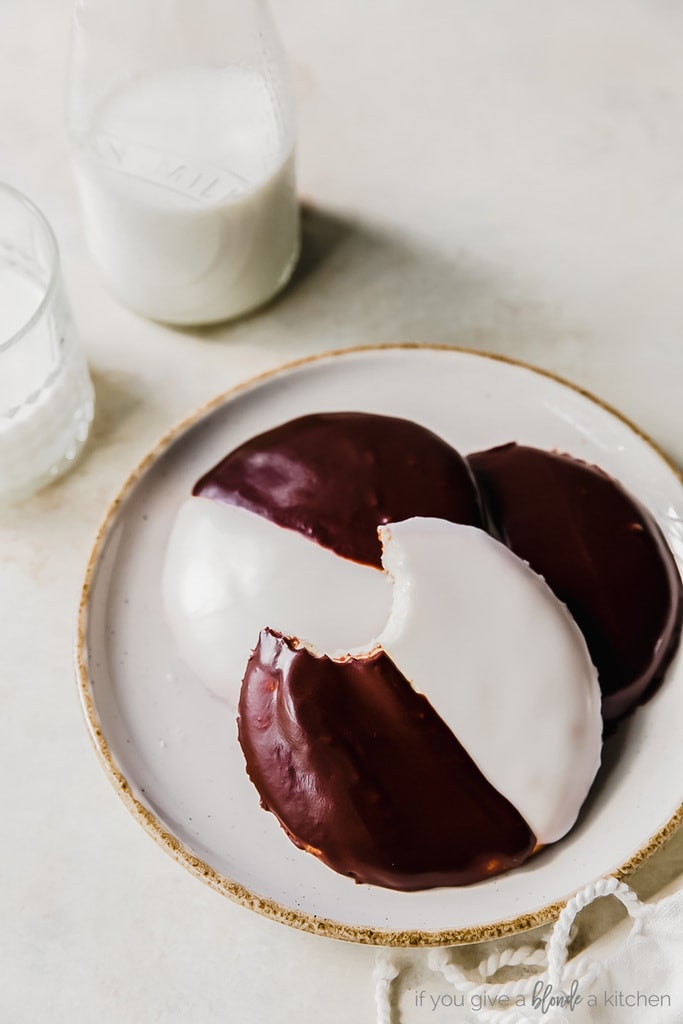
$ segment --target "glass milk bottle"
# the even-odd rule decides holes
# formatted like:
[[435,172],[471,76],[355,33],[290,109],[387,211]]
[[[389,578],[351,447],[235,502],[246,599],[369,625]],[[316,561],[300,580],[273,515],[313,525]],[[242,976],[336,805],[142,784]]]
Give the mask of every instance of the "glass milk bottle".
[[287,64],[265,0],[78,0],[75,5],[69,95],[69,124],[75,170],[88,245],[106,286],[122,302],[145,317],[176,324],[211,323],[238,316],[265,303],[288,281],[299,251],[299,215],[295,192],[293,111]]

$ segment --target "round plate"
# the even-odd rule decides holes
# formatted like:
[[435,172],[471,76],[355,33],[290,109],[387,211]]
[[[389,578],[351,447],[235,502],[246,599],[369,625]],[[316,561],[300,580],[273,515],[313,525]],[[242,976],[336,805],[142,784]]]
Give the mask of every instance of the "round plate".
[[[160,580],[167,539],[176,511],[198,477],[239,443],[290,418],[316,411],[361,410],[410,418],[432,429],[464,454],[510,441],[563,450],[602,467],[642,500],[659,521],[680,565],[683,561],[683,486],[678,475],[652,443],[616,413],[566,383],[524,365],[460,350],[404,346],[349,350],[287,366],[218,398],[168,435],[132,474],[106,517],[92,553],[83,590],[78,629],[77,658],[81,696],[90,733],[107,772],[131,812],[174,857],[216,889],[273,918],[313,932],[366,943],[394,945],[435,945],[484,940],[535,926],[554,918],[571,894],[602,875],[627,873],[671,833],[683,814],[683,744],[679,743],[683,708],[683,664],[677,656],[656,696],[622,725],[605,747],[604,764],[572,834],[509,874],[468,887],[404,893],[354,883],[293,846],[271,814],[264,812],[246,775],[233,716],[180,661],[161,610]],[[442,814],[458,813],[455,800]]]

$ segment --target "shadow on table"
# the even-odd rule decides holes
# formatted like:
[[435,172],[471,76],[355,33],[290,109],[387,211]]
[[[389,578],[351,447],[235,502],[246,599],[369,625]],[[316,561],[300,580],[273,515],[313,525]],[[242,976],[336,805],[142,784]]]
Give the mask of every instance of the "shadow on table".
[[120,429],[122,424],[136,414],[144,405],[143,393],[135,375],[111,370],[104,372],[90,369],[95,393],[95,412],[89,443],[98,448],[107,443]]
[[291,280],[283,292],[262,309],[230,323],[201,328],[183,328],[183,332],[211,342],[244,339],[244,330],[256,334],[259,317],[267,318],[270,332],[275,322],[288,337],[296,336],[297,346],[316,351],[351,345],[413,341],[464,346],[490,352],[505,352],[526,360],[571,333],[559,312],[530,297],[529,286],[508,271],[498,276],[493,264],[482,265],[458,247],[456,238],[447,254],[422,240],[308,204],[302,207],[302,253]]

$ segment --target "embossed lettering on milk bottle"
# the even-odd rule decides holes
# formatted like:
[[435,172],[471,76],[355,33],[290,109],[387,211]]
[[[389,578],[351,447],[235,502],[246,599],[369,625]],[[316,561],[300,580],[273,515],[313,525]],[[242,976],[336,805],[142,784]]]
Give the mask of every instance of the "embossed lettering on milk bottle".
[[[239,315],[267,301],[287,280],[298,255],[299,227],[295,188],[292,123],[286,76],[273,55],[267,49],[262,30],[268,13],[263,2],[234,4],[228,1],[223,12],[239,12],[242,45],[253,49],[241,63],[193,59],[196,34],[186,43],[178,37],[178,26],[167,19],[162,27],[174,44],[161,47],[157,34],[149,68],[140,57],[140,46],[132,47],[126,74],[115,73],[116,61],[108,54],[112,68],[111,79],[94,100],[84,101],[84,82],[102,75],[88,58],[96,40],[108,52],[88,18],[76,18],[71,92],[73,159],[89,246],[106,284],[128,306],[149,317],[176,323],[212,322]],[[111,24],[118,30],[118,53],[125,52],[130,40],[122,30],[119,10]],[[199,19],[206,2],[191,10],[186,10]],[[245,30],[244,20],[250,11],[254,24]],[[104,31],[106,22],[95,23]]]

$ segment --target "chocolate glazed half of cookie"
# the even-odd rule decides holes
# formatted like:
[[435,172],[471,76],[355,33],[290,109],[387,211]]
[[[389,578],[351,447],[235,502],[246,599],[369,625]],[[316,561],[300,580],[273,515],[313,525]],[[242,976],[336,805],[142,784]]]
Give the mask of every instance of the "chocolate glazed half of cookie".
[[599,468],[567,455],[511,443],[467,456],[485,506],[489,529],[545,579],[557,597],[565,603],[582,631],[598,674],[602,695],[602,711],[606,723],[623,717],[655,692],[679,644],[683,614],[681,577],[668,545],[652,516],[616,481]]
[[418,516],[433,517],[475,526],[483,525],[478,494],[466,461],[449,444],[428,429],[406,419],[361,412],[316,413],[294,419],[253,438],[231,452],[196,483],[192,494],[239,506],[304,535],[342,557],[381,568],[381,547],[377,533],[378,526]]
[[263,630],[247,668],[240,696],[238,728],[249,776],[260,793],[262,806],[276,815],[295,844],[320,857],[329,867],[358,881],[405,891],[473,883],[520,865],[535,849],[537,839],[517,810],[487,780],[424,695],[418,694],[383,651],[345,662],[317,656],[270,629]]

